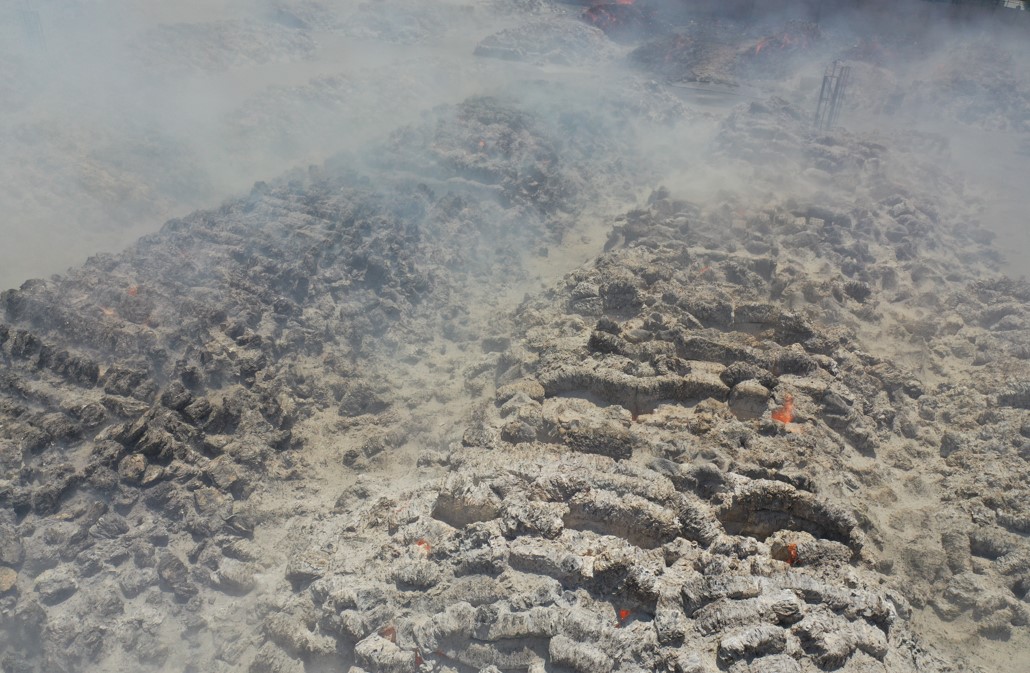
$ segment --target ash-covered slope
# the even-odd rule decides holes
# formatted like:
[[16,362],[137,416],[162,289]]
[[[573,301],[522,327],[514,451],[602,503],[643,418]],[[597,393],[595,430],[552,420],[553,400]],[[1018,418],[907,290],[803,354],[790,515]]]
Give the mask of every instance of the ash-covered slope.
[[[180,670],[276,672],[539,671],[995,671],[1027,648],[1030,553],[1027,543],[1028,299],[1026,284],[995,276],[996,256],[957,184],[942,169],[935,137],[812,133],[801,111],[779,98],[740,106],[723,120],[706,163],[614,221],[605,252],[536,293],[531,268],[568,265],[558,255],[589,220],[653,176],[630,148],[628,119],[666,120],[683,112],[662,84],[630,80],[601,113],[568,112],[555,84],[538,84],[551,109],[541,117],[497,99],[471,99],[394,133],[370,162],[339,161],[256,188],[248,197],[172,222],[122,255],[97,257],[65,277],[34,281],[2,296],[0,395],[0,659],[5,671]],[[695,203],[678,197],[708,171],[727,182]],[[529,33],[516,30],[493,39],[511,57]],[[557,53],[531,43],[527,58]]]
[[525,260],[561,238],[572,214],[600,185],[582,180],[584,150],[571,141],[558,141],[532,115],[493,99],[474,99],[428,116],[424,126],[401,130],[384,145],[374,166],[361,176],[344,161],[254,188],[249,196],[168,224],[121,255],[101,255],[64,277],[33,281],[3,295],[2,356],[3,573],[5,666],[80,671],[123,649],[155,665],[210,660],[214,653],[182,654],[177,636],[145,646],[139,639],[140,619],[178,625],[187,638],[206,638],[200,615],[208,587],[232,595],[250,593],[262,571],[247,544],[261,518],[247,502],[256,488],[299,476],[298,462],[328,423],[359,437],[333,446],[335,463],[361,464],[387,445],[381,433],[363,437],[361,419],[389,412],[396,382],[378,369],[398,357],[414,362],[435,337],[467,341],[469,305],[525,276]]
[[[994,295],[1015,285],[977,281],[976,229],[938,210],[945,191],[908,192],[920,180],[900,167],[911,157],[864,139],[808,135],[789,106],[773,101],[740,109],[724,124],[720,144],[739,153],[765,152],[788,171],[823,170],[848,191],[826,184],[821,203],[756,204],[744,193],[701,207],[660,191],[613,230],[609,251],[516,311],[517,339],[494,359],[495,399],[484,404],[446,460],[451,473],[407,491],[369,480],[336,503],[340,519],[319,525],[306,557],[319,563],[286,571],[299,595],[274,618],[267,658],[317,658],[342,647],[368,671],[438,670],[905,671],[954,670],[947,641],[926,637],[927,612],[956,625],[956,639],[974,632],[1021,650],[1027,640],[1023,580],[1029,548],[994,502],[1026,474],[1019,420],[1024,414],[1023,388],[929,383],[930,372],[956,372],[956,335],[971,344],[1009,331],[979,320]],[[963,325],[928,333],[928,377],[877,353],[893,350],[888,341],[922,323],[922,310],[946,310],[916,292],[928,276],[960,307]],[[980,439],[996,441],[994,454],[947,440],[958,389],[967,406],[999,405],[976,419]],[[990,352],[1012,377],[1028,370],[1021,350],[996,342]],[[1003,671],[1005,655],[989,660],[977,646],[968,665]],[[1005,485],[972,487],[979,475],[1015,471]],[[962,451],[968,466],[956,471],[953,451]],[[365,503],[359,495],[392,492],[388,497]],[[888,177],[889,165],[912,182]],[[769,145],[769,129],[777,129],[780,143]],[[1023,321],[1027,307],[1008,304]]]

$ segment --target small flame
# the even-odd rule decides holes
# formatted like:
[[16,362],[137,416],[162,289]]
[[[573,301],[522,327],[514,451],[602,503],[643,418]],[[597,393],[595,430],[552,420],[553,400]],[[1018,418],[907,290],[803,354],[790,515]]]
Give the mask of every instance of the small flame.
[[788,393],[785,398],[784,403],[782,406],[775,409],[770,413],[773,420],[786,424],[792,423],[794,419],[794,399],[792,395]]

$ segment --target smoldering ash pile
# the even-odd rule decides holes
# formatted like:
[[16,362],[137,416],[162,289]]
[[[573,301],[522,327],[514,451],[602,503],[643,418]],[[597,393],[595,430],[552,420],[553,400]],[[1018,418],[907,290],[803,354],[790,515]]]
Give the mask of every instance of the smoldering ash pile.
[[[174,217],[121,252],[98,253],[66,273],[28,281],[0,295],[0,669],[6,673],[101,671],[456,673],[478,672],[882,673],[1022,670],[1030,656],[1030,289],[996,239],[991,186],[976,182],[950,139],[1002,133],[1015,162],[1030,131],[1029,23],[1018,9],[912,3],[748,3],[391,0],[365,3],[275,2],[250,18],[163,17],[126,40],[169,79],[273,71],[212,126],[229,154],[272,147],[288,169],[213,207]],[[174,184],[203,153],[187,144],[177,158],[144,152],[132,127],[121,152],[92,152],[88,165],[113,180],[126,165],[147,165],[132,178],[176,208]],[[20,15],[32,29],[4,61],[24,64],[60,49],[55,6],[29,3]],[[44,129],[5,140],[21,156],[63,157],[72,150]],[[63,193],[39,181],[36,206],[72,210],[82,191]],[[377,58],[347,70],[339,45]],[[361,146],[340,141],[354,124],[367,136]],[[0,88],[27,91],[13,75]]]

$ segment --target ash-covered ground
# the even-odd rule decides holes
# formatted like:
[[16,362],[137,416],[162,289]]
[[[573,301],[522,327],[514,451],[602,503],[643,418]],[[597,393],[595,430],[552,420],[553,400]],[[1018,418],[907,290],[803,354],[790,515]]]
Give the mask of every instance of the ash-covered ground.
[[[26,2],[0,52],[5,285],[19,286],[0,295],[0,672],[193,671],[404,673],[669,671],[679,673],[1023,671],[1030,660],[1030,305],[1025,180],[1030,143],[1030,22],[912,2],[890,8],[807,3],[552,2],[547,0],[305,2],[181,3],[158,10],[133,3]],[[853,69],[838,128],[812,128],[822,74],[835,59]]]

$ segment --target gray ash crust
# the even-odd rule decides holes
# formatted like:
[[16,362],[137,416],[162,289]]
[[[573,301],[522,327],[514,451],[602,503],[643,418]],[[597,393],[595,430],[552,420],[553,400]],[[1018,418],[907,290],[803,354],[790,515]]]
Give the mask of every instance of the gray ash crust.
[[[367,443],[337,459],[363,470],[402,444],[404,410],[390,383],[405,345],[436,335],[473,341],[463,317],[489,277],[524,274],[521,251],[560,237],[598,189],[586,170],[605,151],[591,144],[564,146],[537,119],[508,105],[480,98],[394,135],[377,163],[359,172],[338,163],[264,186],[218,210],[176,220],[123,255],[99,257],[64,278],[34,281],[2,296],[0,591],[4,670],[88,670],[129,652],[135,668],[228,671],[499,671],[944,671],[977,669],[921,632],[916,616],[926,612],[1001,645],[1027,639],[1027,453],[1029,395],[1027,285],[992,275],[991,250],[944,177],[905,148],[846,133],[812,135],[796,109],[777,99],[740,108],[725,121],[717,142],[724,157],[769,162],[818,186],[792,201],[729,193],[696,205],[663,188],[615,223],[606,253],[520,306],[503,333],[483,341],[479,363],[462,373],[475,408],[460,440],[424,453],[416,483],[369,469],[285,537],[286,558],[269,556],[267,534],[282,533],[264,498],[277,487],[317,478],[315,426],[331,415],[342,432],[369,432]],[[756,192],[776,184],[777,175],[756,175]],[[793,422],[774,420],[791,399]]]

